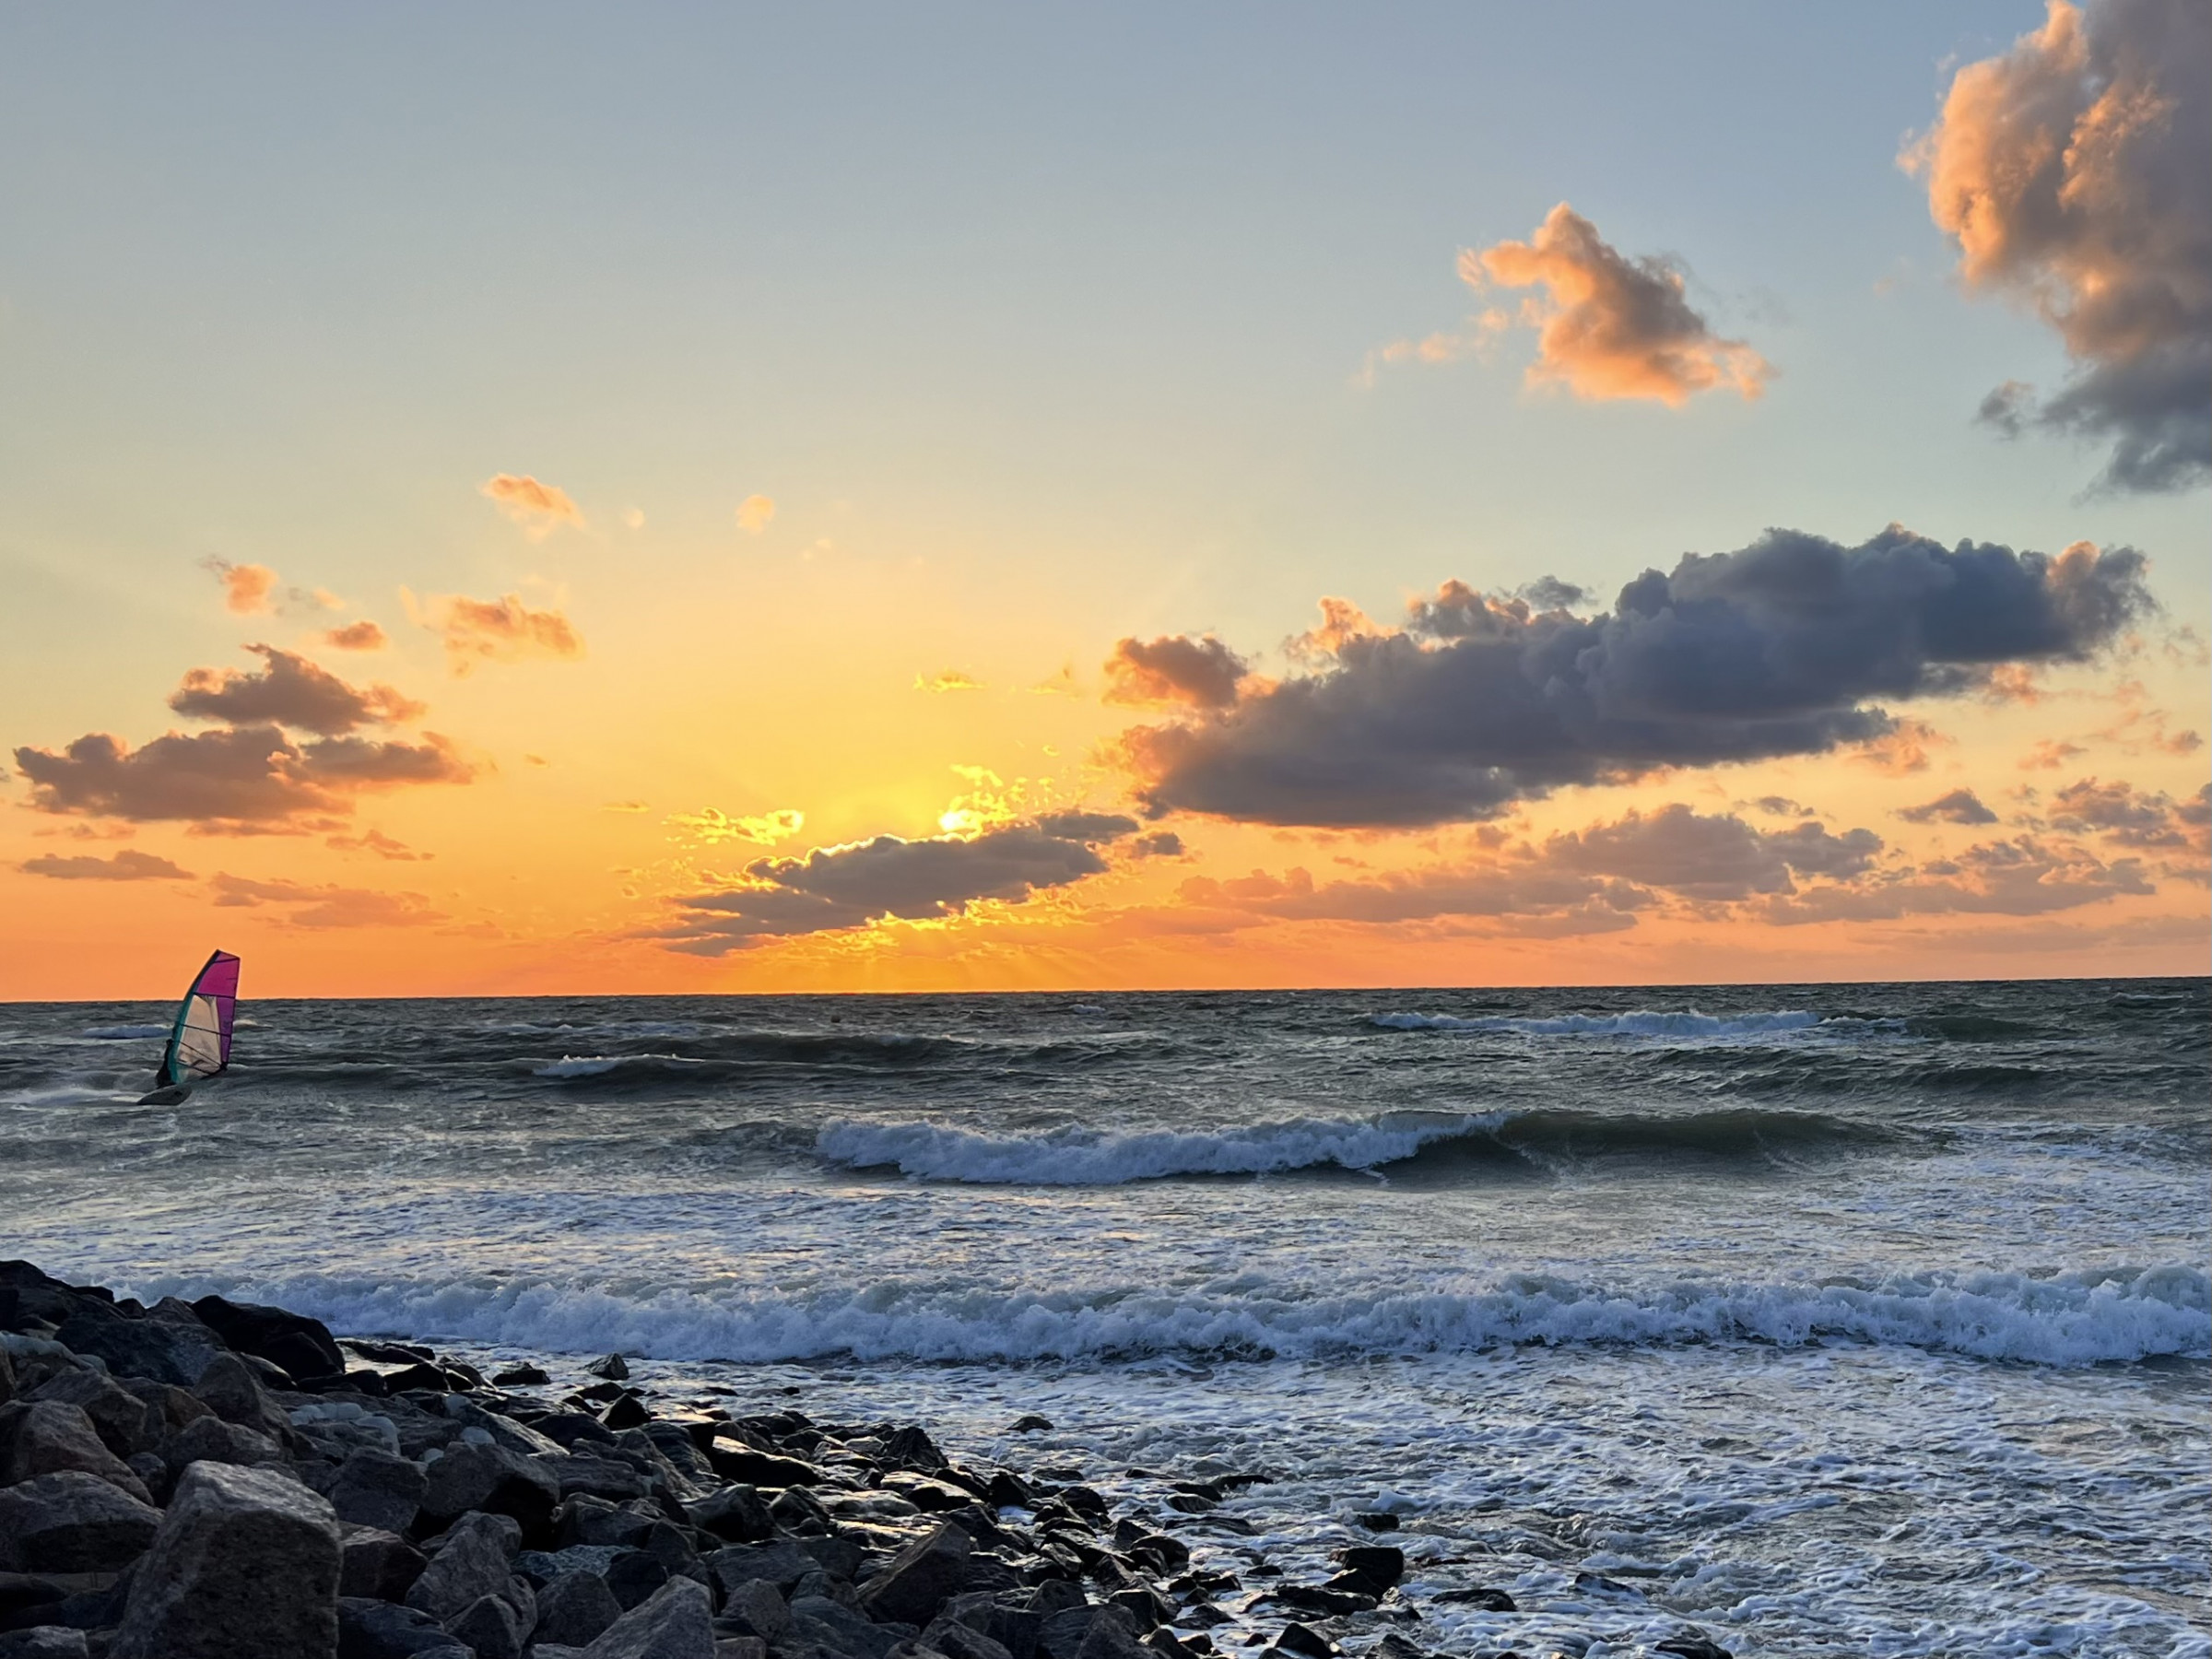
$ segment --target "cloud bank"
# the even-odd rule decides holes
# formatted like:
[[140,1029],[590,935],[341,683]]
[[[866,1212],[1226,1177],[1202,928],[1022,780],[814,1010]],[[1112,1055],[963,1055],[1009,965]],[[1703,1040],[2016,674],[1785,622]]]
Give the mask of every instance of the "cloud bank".
[[186,716],[241,724],[278,724],[330,737],[370,725],[390,724],[419,717],[427,709],[383,683],[359,689],[300,655],[264,644],[244,647],[266,665],[259,674],[230,669],[196,668],[188,672],[179,690],[169,699],[170,709]]
[[2212,150],[2212,10],[2198,0],[2099,0],[2086,11],[2052,0],[2045,23],[2003,55],[1966,65],[1954,77],[1937,124],[1904,159],[1927,180],[1932,218],[1959,245],[1960,276],[1969,288],[2006,296],[2030,308],[2057,332],[2077,369],[2067,386],[2038,405],[2032,387],[2008,381],[1983,400],[1981,417],[2008,433],[2033,424],[2110,441],[2103,484],[2118,490],[2173,490],[2212,478],[2212,193],[2203,182]]
[[1610,611],[1589,618],[1485,597],[1456,582],[1413,606],[1405,629],[1345,632],[1312,670],[1272,684],[1244,685],[1230,704],[1124,734],[1120,749],[1153,814],[1182,810],[1271,824],[1349,827],[1414,826],[1487,818],[1562,786],[1623,781],[1657,771],[1819,753],[1890,737],[1901,724],[1870,700],[1961,695],[2006,662],[2078,662],[2094,656],[2151,606],[2140,554],[2077,544],[2057,556],[1967,541],[1951,549],[1895,525],[1854,548],[1797,531],[1773,530],[1741,551],[1683,558],[1670,573],[1651,570],[1623,588]]
[[193,874],[163,857],[127,848],[108,858],[88,855],[44,855],[26,860],[18,866],[24,873],[51,878],[71,880],[130,881],[151,879],[191,879]]
[[571,660],[584,655],[583,638],[559,609],[533,610],[511,593],[493,602],[459,595],[434,596],[417,609],[419,623],[442,636],[452,671],[459,677],[481,663],[511,663],[533,659]]

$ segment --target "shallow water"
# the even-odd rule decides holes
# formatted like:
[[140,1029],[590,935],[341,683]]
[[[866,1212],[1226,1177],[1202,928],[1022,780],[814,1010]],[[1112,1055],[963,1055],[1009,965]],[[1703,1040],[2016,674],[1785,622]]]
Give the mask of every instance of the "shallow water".
[[[2206,1654],[2207,1171],[2212,1156],[2206,981],[1666,991],[762,999],[666,998],[251,1004],[233,1073],[179,1107],[136,1108],[162,1011],[139,1005],[0,1007],[0,1206],[8,1253],[137,1292],[235,1290],[321,1314],[343,1330],[407,1335],[486,1353],[633,1351],[663,1386],[800,1387],[818,1416],[923,1415],[974,1453],[1084,1463],[1108,1486],[1130,1465],[1185,1474],[1221,1463],[1277,1475],[1230,1506],[1257,1530],[1218,1546],[1311,1567],[1378,1500],[1403,1511],[1429,1646],[1627,1653],[1693,1622],[1740,1653]],[[1427,1595],[1479,1583],[1507,1587],[1526,1612],[1482,1615]],[[1003,1445],[1005,1425],[1030,1409],[1053,1418],[1056,1434]]]

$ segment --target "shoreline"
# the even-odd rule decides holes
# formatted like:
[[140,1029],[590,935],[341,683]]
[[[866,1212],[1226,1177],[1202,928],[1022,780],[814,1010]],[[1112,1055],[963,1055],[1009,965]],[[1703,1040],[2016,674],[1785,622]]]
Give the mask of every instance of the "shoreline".
[[[144,1305],[12,1262],[0,1271],[0,1659],[193,1659],[241,1653],[386,1659],[1192,1659],[1252,1651],[1261,1659],[1429,1659],[1395,1512],[1353,1515],[1326,1577],[1288,1571],[1246,1542],[1254,1529],[1225,1507],[1268,1472],[1132,1469],[1104,1496],[1078,1464],[949,1455],[925,1423],[817,1421],[785,1386],[698,1385],[682,1400],[635,1384],[622,1356],[486,1373],[423,1344],[336,1337],[319,1320],[217,1297]],[[1708,1633],[1686,1625],[1641,1647],[1677,1659],[1726,1655]],[[1515,1612],[1508,1591],[1481,1583],[1432,1597],[1460,1611]],[[1052,1430],[1034,1416],[1007,1424],[1008,1437]]]

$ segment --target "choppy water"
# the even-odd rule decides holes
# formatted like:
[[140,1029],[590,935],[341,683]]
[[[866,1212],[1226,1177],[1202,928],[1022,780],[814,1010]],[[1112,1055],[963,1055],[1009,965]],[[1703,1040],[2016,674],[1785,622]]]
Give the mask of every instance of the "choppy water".
[[[1430,1647],[1629,1653],[1692,1622],[1743,1653],[2206,1654],[2212,997],[2196,981],[1653,991],[762,999],[677,998],[249,1004],[234,1073],[180,1107],[137,1107],[163,1010],[142,1005],[0,1006],[0,1251],[139,1292],[238,1290],[371,1330],[501,1353],[631,1350],[658,1382],[802,1389],[826,1415],[923,1412],[986,1453],[1015,1414],[1041,1410],[1059,1425],[1017,1458],[1074,1460],[1111,1485],[1123,1466],[1267,1469],[1230,1510],[1256,1529],[1232,1546],[1299,1570],[1347,1536],[1350,1509],[1400,1508]],[[1427,1598],[1474,1583],[1505,1586],[1525,1611],[1487,1615]]]

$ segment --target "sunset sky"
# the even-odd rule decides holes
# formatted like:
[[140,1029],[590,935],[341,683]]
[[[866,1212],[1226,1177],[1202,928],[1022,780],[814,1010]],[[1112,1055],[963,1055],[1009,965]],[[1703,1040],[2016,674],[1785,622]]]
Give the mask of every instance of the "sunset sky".
[[1694,982],[2202,972],[2207,968],[2206,620],[2212,614],[2212,10],[2188,1],[1649,6],[15,7],[0,29],[0,997],[166,995],[217,945],[244,957],[247,995]]

